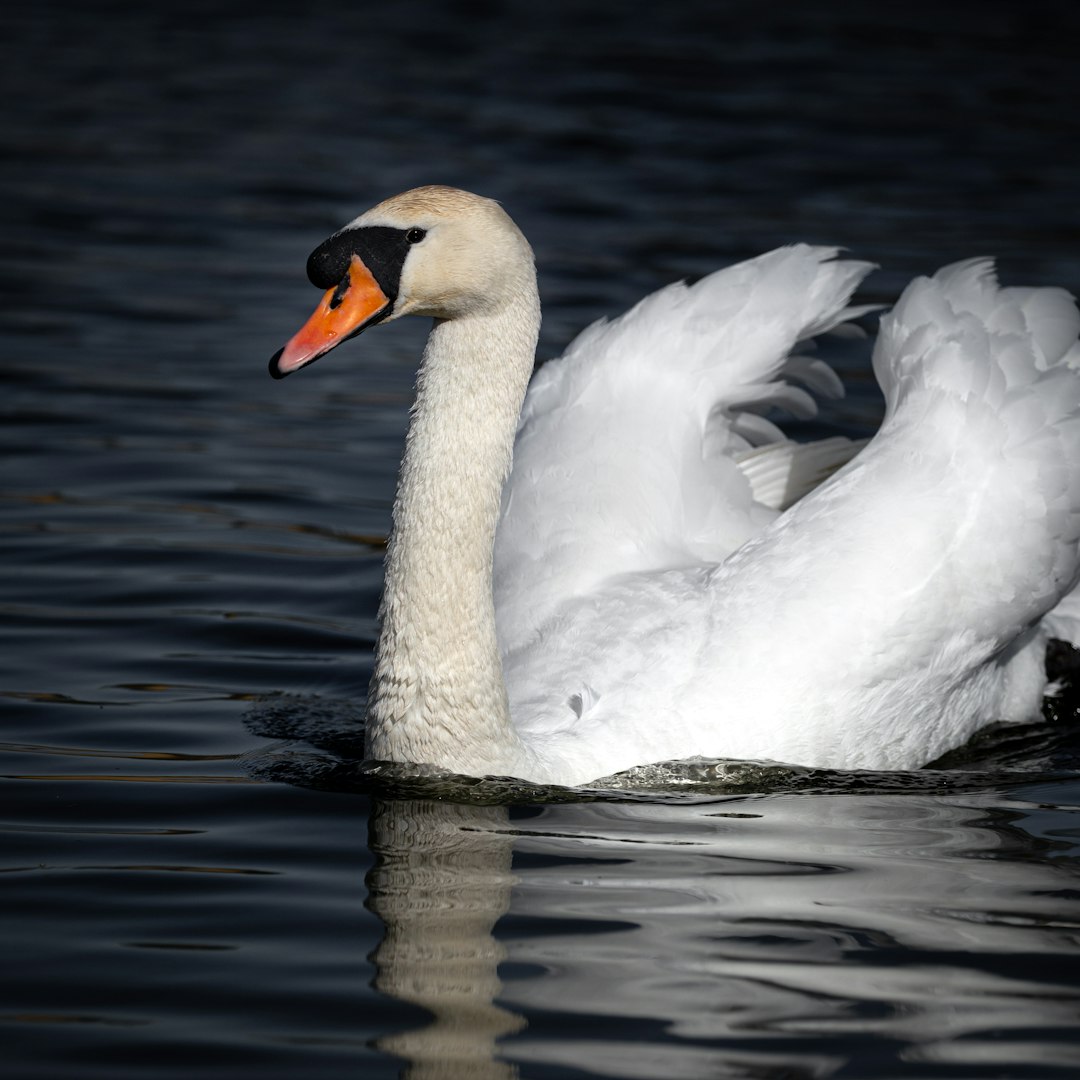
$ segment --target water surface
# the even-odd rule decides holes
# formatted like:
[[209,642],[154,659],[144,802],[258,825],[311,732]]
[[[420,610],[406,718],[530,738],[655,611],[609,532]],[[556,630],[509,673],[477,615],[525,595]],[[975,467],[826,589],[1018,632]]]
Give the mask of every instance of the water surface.
[[[503,199],[536,248],[546,315],[540,357],[552,356],[592,318],[616,314],[651,289],[795,239],[838,244],[881,264],[866,299],[891,298],[909,277],[960,257],[996,253],[1007,281],[1080,288],[1075,33],[1069,6],[891,7],[672,3],[642,16],[617,3],[403,2],[387,7],[47,1],[0,15],[7,51],[0,188],[3,370],[0,435],[0,771],[5,969],[0,1010],[6,1061],[18,1077],[252,1076],[795,1077],[1073,1077],[1079,1069],[1080,743],[1072,695],[1027,729],[991,733],[970,751],[919,775],[845,775],[740,765],[671,771],[662,783],[584,793],[365,769],[356,757],[389,514],[422,325],[386,327],[283,384],[266,377],[265,362],[314,306],[303,260],[327,234],[377,200],[417,183],[450,182]],[[836,357],[850,393],[799,432],[869,433],[881,406],[858,349]]]

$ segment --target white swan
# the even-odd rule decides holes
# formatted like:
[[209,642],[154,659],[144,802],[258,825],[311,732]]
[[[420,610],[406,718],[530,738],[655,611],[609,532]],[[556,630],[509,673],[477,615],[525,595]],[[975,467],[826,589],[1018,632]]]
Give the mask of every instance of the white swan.
[[830,480],[814,485],[859,447],[840,439],[798,448],[755,411],[773,403],[805,416],[816,407],[805,388],[835,393],[838,381],[826,364],[790,355],[798,342],[844,322],[848,297],[870,267],[823,248],[793,246],[652,295],[616,322],[595,324],[530,382],[540,315],[532,253],[524,237],[496,202],[453,189],[432,186],[397,195],[366,212],[320,246],[308,262],[309,277],[327,293],[309,322],[270,363],[280,378],[372,324],[413,313],[435,318],[421,364],[394,512],[375,670],[368,701],[368,757],[541,782],[580,784],[636,765],[698,756],[754,758],[841,768],[914,768],[964,741],[983,723],[1036,716],[1045,687],[1044,652],[1049,633],[1078,641],[1068,595],[1080,572],[1080,390],[1077,310],[1064,290],[1000,289],[988,261],[969,261],[914,281],[883,323],[873,362],[888,408],[879,434]]

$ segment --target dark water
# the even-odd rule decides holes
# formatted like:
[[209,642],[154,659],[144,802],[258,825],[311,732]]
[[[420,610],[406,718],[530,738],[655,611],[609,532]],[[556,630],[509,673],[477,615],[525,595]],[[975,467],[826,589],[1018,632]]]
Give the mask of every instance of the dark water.
[[[355,761],[356,725],[370,668],[382,551],[414,364],[425,328],[394,325],[280,385],[266,377],[265,362],[315,303],[302,264],[316,242],[377,199],[417,183],[450,182],[501,198],[532,239],[542,270],[545,357],[596,316],[618,313],[649,289],[794,239],[839,243],[882,265],[867,298],[890,298],[909,276],[962,256],[998,254],[1006,280],[1080,288],[1080,130],[1075,21],[1067,4],[925,6],[554,3],[230,4],[66,2],[4,9],[2,225],[0,724],[3,935],[0,1065],[16,1077],[339,1077],[1069,1077],[1080,1074],[1080,725],[1072,698],[1023,731],[991,734],[971,751],[918,776],[848,776],[736,767],[675,774],[662,790],[573,793],[373,772]],[[860,357],[840,358],[851,393],[818,426],[857,434],[872,430],[879,404]]]

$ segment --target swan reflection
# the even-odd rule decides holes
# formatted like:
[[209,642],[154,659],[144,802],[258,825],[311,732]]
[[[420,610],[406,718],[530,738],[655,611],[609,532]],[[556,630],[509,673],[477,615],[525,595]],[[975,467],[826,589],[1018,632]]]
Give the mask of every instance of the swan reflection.
[[[617,1077],[824,1076],[866,1052],[895,1054],[897,1062],[1076,1064],[1075,995],[1066,990],[1080,930],[1075,903],[1076,845],[1034,835],[1024,824],[1032,804],[989,796],[781,795],[666,804],[603,802],[548,806],[524,819],[502,807],[474,807],[422,801],[385,802],[373,816],[372,843],[379,862],[369,877],[371,907],[387,926],[376,956],[378,988],[433,1014],[426,1026],[381,1040],[380,1047],[408,1059],[408,1077],[503,1077],[517,1075],[509,1062],[543,1062]],[[1054,862],[1033,860],[1032,846],[1059,845]],[[543,1034],[558,1013],[559,1041]]]
[[495,1039],[518,1030],[524,1023],[520,1016],[493,1004],[501,989],[497,969],[507,951],[491,934],[496,920],[508,909],[513,878],[510,871],[513,838],[506,829],[508,814],[506,807],[479,807],[415,800],[376,803],[370,819],[371,848],[377,860],[368,877],[369,908],[382,919],[387,931],[375,954],[377,989],[406,1002],[422,1007],[432,1014],[432,1021],[420,1029],[381,1037],[378,1048],[407,1059],[412,1065],[404,1075],[414,1080],[432,1077],[489,1080],[516,1075],[510,1066],[495,1059]]

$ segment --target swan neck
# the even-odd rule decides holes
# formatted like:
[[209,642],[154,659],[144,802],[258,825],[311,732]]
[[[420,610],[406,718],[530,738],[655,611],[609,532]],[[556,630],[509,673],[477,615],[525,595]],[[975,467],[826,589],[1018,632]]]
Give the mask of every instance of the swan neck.
[[380,635],[368,708],[368,758],[429,764],[470,774],[511,771],[524,752],[510,719],[496,636],[492,584],[492,554],[503,486],[510,471],[517,420],[532,368],[539,322],[537,300],[500,311],[436,321],[424,352],[400,476],[387,559]]

